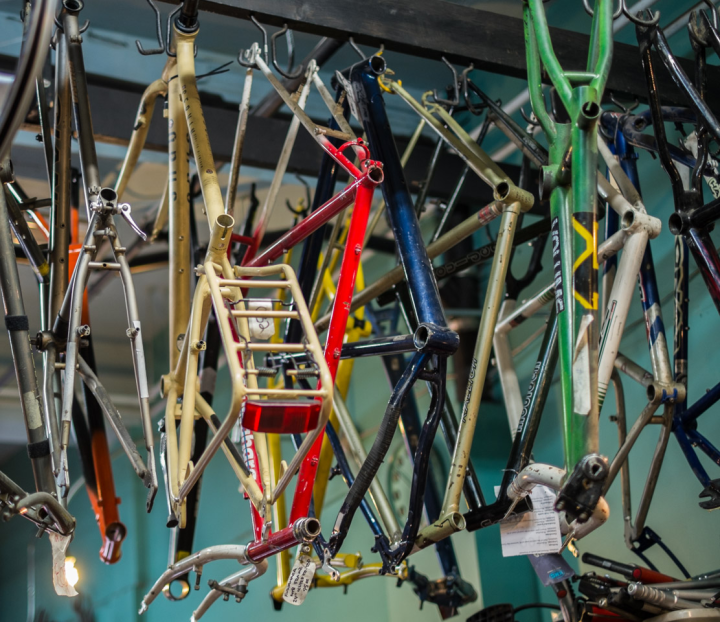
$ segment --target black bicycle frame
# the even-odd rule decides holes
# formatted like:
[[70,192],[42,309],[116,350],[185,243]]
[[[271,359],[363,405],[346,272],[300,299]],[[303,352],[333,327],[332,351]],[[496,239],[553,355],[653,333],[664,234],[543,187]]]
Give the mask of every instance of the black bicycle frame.
[[[660,161],[662,166],[670,178],[675,205],[675,213],[671,216],[669,224],[670,230],[676,235],[682,235],[693,255],[715,305],[720,313],[720,258],[710,238],[707,223],[712,220],[710,212],[720,216],[720,207],[710,204],[709,208],[703,205],[703,200],[701,180],[707,154],[707,137],[700,130],[698,134],[698,158],[692,173],[690,190],[685,189],[679,172],[673,161],[667,146],[668,142],[665,130],[659,95],[656,87],[655,74],[651,52],[652,43],[664,40],[662,33],[655,27],[637,26],[637,34],[643,67],[646,75],[648,94]],[[696,62],[698,89],[693,89],[701,102],[704,89],[705,73],[705,49],[695,45],[696,49]],[[704,129],[710,130],[703,115],[696,111]],[[705,225],[698,228],[697,223]]]
[[[639,27],[637,31],[643,65],[647,79],[649,100],[661,163],[671,181],[676,210],[670,219],[670,230],[677,235],[676,248],[675,287],[676,291],[674,361],[676,382],[687,383],[688,353],[687,335],[689,318],[689,261],[686,250],[690,249],[715,305],[720,313],[720,258],[710,236],[711,223],[720,215],[720,206],[716,200],[703,205],[701,178],[707,152],[707,137],[702,135],[702,129],[698,130],[698,158],[691,177],[691,190],[685,190],[679,173],[666,146],[667,140],[661,114],[659,96],[655,87],[654,68],[650,52],[653,30]],[[716,386],[689,410],[686,401],[676,403],[673,430],[692,469],[704,487],[701,496],[710,498],[700,506],[710,510],[720,506],[720,479],[711,480],[696,456],[693,445],[697,446],[716,462],[720,459],[720,451],[696,430],[696,418],[720,399],[720,386]],[[693,41],[696,54],[696,91],[702,101],[704,88],[705,49]],[[701,127],[710,131],[703,116],[698,114],[701,119]]]
[[[704,86],[701,79],[694,84],[684,71],[672,52],[662,29],[657,25],[648,26],[637,24],[636,29],[643,59],[650,46],[654,46],[668,72],[679,89],[685,96],[689,105],[697,115],[698,119],[715,141],[720,142],[720,124],[704,100]],[[691,42],[696,51],[696,63],[702,65],[700,71],[704,72],[705,59],[704,46],[692,36],[691,28]],[[697,50],[702,47],[702,59],[697,59]],[[696,72],[700,68],[696,64]]]
[[[398,249],[400,261],[408,278],[412,308],[420,323],[414,334],[416,352],[393,391],[374,443],[351,488],[340,510],[324,555],[326,561],[338,551],[347,534],[352,519],[388,451],[400,417],[402,403],[419,377],[431,380],[434,386],[431,408],[423,428],[423,435],[432,441],[440,421],[444,403],[446,358],[456,351],[459,341],[457,334],[447,326],[430,260],[425,249],[413,203],[408,189],[398,151],[393,139],[378,79],[385,72],[385,62],[380,56],[376,56],[356,64],[344,72],[351,84],[351,97],[367,135],[370,149],[376,158],[383,163],[385,176],[382,189],[388,209],[388,216]],[[405,557],[404,550],[412,543],[409,539],[419,528],[429,460],[422,456],[414,464],[412,494],[420,502],[411,504],[411,514],[406,524],[401,546],[394,553],[397,564]],[[384,563],[384,571],[391,571],[392,567]]]
[[[429,521],[433,522],[439,518],[442,505],[442,497],[436,483],[431,474],[432,466],[439,467],[433,460],[432,447],[433,439],[429,439],[429,445],[421,444],[423,429],[414,395],[410,393],[403,404],[400,416],[403,424],[402,431],[408,453],[414,464],[419,459],[427,459],[430,463],[424,491],[424,507]],[[458,564],[453,545],[450,539],[444,539],[435,544],[437,557],[446,578],[433,582],[437,586],[444,582],[443,606],[455,611],[443,611],[443,618],[455,615],[459,606],[474,601],[477,597],[474,588],[460,577]],[[391,353],[382,357],[383,363],[390,385],[394,387],[399,383],[407,362],[402,353]],[[471,464],[466,479],[468,486],[465,491],[469,504],[477,508],[485,504],[477,477]],[[452,435],[453,441],[457,436],[457,422],[449,399],[445,394],[442,419],[452,418],[453,433],[449,434],[447,421],[440,421],[447,441]],[[404,286],[398,296],[398,311],[402,311],[407,325],[412,328],[417,324],[417,320],[408,313],[409,307],[406,294],[408,289]],[[377,317],[373,311],[366,308],[366,312],[371,316],[371,322],[379,331],[380,327]],[[393,313],[388,328],[392,333],[397,326],[398,313]],[[410,506],[416,507],[418,500],[412,496],[418,496],[418,490],[411,491]],[[428,584],[415,591],[421,598],[428,593]],[[433,593],[439,592],[436,588]]]

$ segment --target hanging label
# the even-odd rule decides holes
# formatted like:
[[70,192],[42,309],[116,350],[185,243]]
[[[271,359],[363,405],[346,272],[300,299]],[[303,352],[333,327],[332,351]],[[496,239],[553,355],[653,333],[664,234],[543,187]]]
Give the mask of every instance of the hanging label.
[[523,555],[539,555],[558,552],[562,545],[559,515],[554,509],[555,493],[547,487],[538,485],[533,488],[531,495],[534,510],[521,515],[509,518],[500,522],[500,531],[503,557],[507,557]]
[[286,587],[283,594],[283,600],[289,604],[298,606],[303,603],[311,586],[317,566],[309,555],[301,553],[295,562],[289,576]]
[[66,573],[66,552],[72,538],[72,536],[63,536],[53,532],[47,531],[52,549],[53,575],[53,584],[57,595],[72,597],[78,594],[73,585],[69,583]]
[[[271,338],[275,333],[275,324],[273,318],[263,317],[249,317],[248,321],[250,333],[253,339],[266,340]],[[253,300],[248,303],[248,309],[255,311],[272,311],[272,302],[268,300]]]
[[345,79],[343,75],[338,71],[336,71],[335,75],[338,81],[342,86],[346,93],[352,116],[359,122],[362,122],[359,115],[352,86],[349,80]]

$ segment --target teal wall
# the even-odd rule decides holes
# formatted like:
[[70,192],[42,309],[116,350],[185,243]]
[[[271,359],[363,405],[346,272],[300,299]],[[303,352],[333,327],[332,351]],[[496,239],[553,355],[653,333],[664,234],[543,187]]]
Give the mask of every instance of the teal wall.
[[[78,589],[99,622],[123,622],[136,619],[141,597],[166,566],[168,533],[164,525],[166,510],[161,490],[152,514],[146,515],[144,507],[145,491],[122,454],[115,450],[113,463],[122,519],[128,529],[121,562],[108,568],[98,558],[100,540],[91,507],[82,488],[72,500],[69,507],[79,522],[69,553],[76,557],[81,578]],[[311,592],[303,606],[275,612],[267,597],[274,580],[274,562],[267,575],[251,584],[249,594],[242,604],[218,602],[203,619],[211,622],[242,617],[301,621],[330,616],[350,620],[439,620],[436,609],[429,605],[421,612],[408,584],[397,589],[392,579],[368,579],[350,587],[346,596],[340,589]],[[697,505],[700,488],[675,442],[671,439],[648,521],[694,574],[720,566],[717,515],[703,511]],[[33,602],[36,614],[44,608],[56,622],[76,620],[73,600],[57,597],[53,592],[50,571],[50,547],[46,537],[35,539],[32,524],[17,518],[0,527],[0,619],[14,622],[28,618],[28,602]],[[518,604],[541,600],[552,602],[551,593],[538,584],[525,558],[502,558],[497,525],[479,532],[454,536],[464,576],[475,583],[482,575],[481,601],[488,605],[509,601]],[[204,482],[195,549],[219,543],[245,543],[251,539],[248,505],[238,493],[236,480],[223,458],[218,457],[209,467]],[[690,381],[689,394],[692,401],[717,381],[720,358],[717,347],[717,313],[698,276],[691,281]],[[482,404],[472,457],[487,497],[491,500],[493,487],[500,482],[511,440],[497,385],[493,397]],[[672,292],[673,238],[665,226],[673,205],[670,187],[657,162],[644,153],[639,159],[644,198],[649,211],[663,221],[663,233],[652,243],[661,297]],[[389,393],[380,362],[365,360],[358,363],[348,404],[368,442],[385,406]],[[608,524],[577,545],[581,552],[590,551],[626,562],[637,561],[624,544],[618,482],[607,496],[612,510]],[[206,567],[200,591],[175,604],[160,596],[143,618],[149,622],[187,619],[207,590],[206,579],[220,579],[238,569],[232,562],[218,562]],[[551,392],[535,450],[535,460],[562,464],[557,381]],[[648,348],[642,323],[637,293],[630,310],[630,327],[622,343],[622,352],[649,369]],[[637,503],[657,437],[657,428],[645,430],[630,457],[633,497]],[[601,451],[611,457],[617,449],[617,431],[607,418],[614,412],[614,394],[608,394],[601,418]],[[366,524],[358,517],[345,550],[363,552],[367,561],[375,560],[369,549],[372,539]],[[21,451],[1,467],[26,489],[33,486],[27,460]],[[344,493],[344,485],[337,479],[330,484],[326,511],[322,518],[326,530],[331,525]],[[494,96],[511,96],[522,86],[522,81],[495,77],[480,83]],[[629,426],[644,406],[643,391],[626,380],[625,385]],[[539,346],[539,340],[517,357],[521,386],[525,390]],[[700,420],[701,429],[711,440],[720,438],[720,419],[717,405]],[[157,335],[150,370],[156,380],[163,371],[165,337]],[[439,577],[439,567],[430,550],[411,560],[432,577]],[[678,574],[670,562],[655,550],[648,555],[665,573]],[[669,338],[672,342],[672,300],[662,306]],[[550,16],[558,26],[573,27],[560,21],[563,2],[549,6]],[[540,325],[529,322],[512,341],[515,346]],[[674,38],[673,47],[682,53],[688,49],[686,36]],[[376,257],[369,263],[370,274],[379,272],[385,260]],[[497,131],[489,136],[488,151],[502,143]],[[550,280],[547,269],[525,296]],[[480,603],[465,608],[457,619],[461,620],[480,608]],[[522,613],[522,622],[541,619],[541,615],[530,611]],[[634,36],[630,27],[618,39],[632,44]],[[165,314],[166,309],[154,304],[143,312]],[[71,474],[80,472],[77,456],[71,456]],[[224,389],[219,385],[218,413],[222,413]],[[717,474],[717,466],[705,461],[710,474]],[[387,482],[386,469],[379,475]],[[487,240],[481,232],[476,240]]]
[[[78,521],[77,535],[70,548],[81,574],[80,593],[90,599],[99,622],[134,620],[141,597],[166,566],[168,534],[163,524],[166,512],[161,494],[150,517],[144,514],[144,490],[122,455],[115,452],[114,466],[122,519],[129,528],[122,561],[114,567],[103,566],[97,557],[100,542],[90,506],[82,488],[69,504]],[[697,508],[699,487],[672,438],[648,521],[694,574],[718,566],[717,517]],[[356,609],[377,619],[393,619],[396,612],[412,612],[422,619],[437,620],[438,614],[430,605],[417,615],[417,602],[408,585],[396,589],[392,580],[378,578],[357,583],[344,596],[340,589],[311,593],[303,607],[273,612],[267,594],[273,582],[272,564],[270,573],[250,586],[250,594],[241,605],[219,602],[205,617],[211,621],[237,615],[259,615],[302,620],[329,613],[353,616]],[[74,620],[73,601],[53,595],[50,573],[50,550],[46,539],[35,540],[33,526],[17,517],[0,529],[0,558],[13,562],[0,564],[0,595],[6,620],[25,619],[27,608],[29,546],[34,546],[35,607],[50,610],[53,620]],[[466,576],[480,568],[484,603],[551,601],[549,590],[540,588],[524,558],[502,559],[497,526],[459,539],[457,547],[467,564],[462,570]],[[210,465],[203,489],[196,548],[219,543],[245,543],[251,538],[247,504],[242,500],[229,467],[221,457]],[[691,281],[690,396],[694,400],[716,381],[719,358],[714,348],[717,316],[699,277]],[[487,496],[500,480],[511,441],[502,406],[497,401],[484,401],[472,456]],[[380,364],[369,359],[358,363],[348,404],[370,439],[389,394]],[[636,561],[623,544],[619,492],[615,486],[608,495],[612,511],[609,523],[578,545],[581,552],[589,550],[623,561]],[[147,620],[187,619],[205,591],[206,579],[224,577],[238,567],[231,562],[218,562],[206,568],[201,590],[180,603],[169,603],[161,596],[146,615]],[[646,205],[665,223],[672,207],[668,183],[656,163],[643,153],[640,162]],[[536,460],[560,464],[558,389],[556,382],[547,405],[535,452]],[[651,427],[642,435],[630,458],[634,498],[639,495],[658,432]],[[666,229],[653,244],[661,296],[672,291],[673,238]],[[631,327],[623,340],[622,351],[646,367],[650,366],[642,324]],[[607,419],[614,409],[614,396],[609,394],[602,414],[601,450],[611,457],[618,446],[615,428]],[[361,550],[370,561],[370,533],[362,520],[357,520],[346,551]],[[26,488],[32,486],[26,459],[20,452],[2,468]],[[629,422],[633,421],[644,405],[642,390],[625,382]],[[324,524],[331,524],[345,490],[337,479],[331,484]],[[517,358],[523,391],[536,355],[538,341]],[[152,374],[156,379],[162,370],[165,338],[158,334],[152,349]],[[701,428],[712,440],[720,437],[716,406],[701,421]],[[438,566],[429,550],[418,563],[429,575],[438,576]],[[651,551],[650,556],[663,571],[677,573],[662,555]],[[666,326],[672,338],[672,302],[664,306]],[[630,322],[641,318],[639,300],[632,301]],[[223,383],[219,385],[217,411],[223,413]],[[370,274],[380,268],[373,259],[368,267]],[[512,338],[515,346],[526,336],[521,334]],[[468,542],[475,541],[476,550],[468,552]],[[536,282],[538,286],[548,280],[547,273]],[[76,458],[70,472],[79,473]],[[539,325],[538,321],[524,330],[531,332]],[[462,610],[464,616],[480,605]],[[526,611],[527,620],[537,614]]]

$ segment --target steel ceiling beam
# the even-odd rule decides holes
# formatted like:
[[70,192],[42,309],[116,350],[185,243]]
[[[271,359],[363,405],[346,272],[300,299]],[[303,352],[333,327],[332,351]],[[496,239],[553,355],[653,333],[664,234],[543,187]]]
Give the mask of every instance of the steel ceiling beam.
[[[286,23],[293,30],[346,41],[351,35],[357,43],[375,47],[383,43],[388,50],[439,61],[442,56],[459,65],[474,64],[476,68],[526,80],[524,33],[522,19],[473,8],[440,0],[384,0],[380,2],[364,3],[352,0],[211,0],[200,0],[200,10],[247,20],[252,13],[261,23],[280,26]],[[612,68],[606,91],[646,99],[645,79],[637,46],[615,43]],[[590,36],[557,28],[550,28],[554,49],[560,63],[565,68],[584,70],[589,47]],[[684,98],[665,71],[658,71],[658,87],[666,104],[686,105]],[[707,101],[711,108],[720,108],[720,90],[708,88]],[[720,82],[720,67],[707,66],[708,85]],[[680,63],[688,75],[694,75],[694,61],[680,58]],[[175,4],[177,0],[162,0]]]
[[[140,99],[146,85],[88,74],[88,87],[96,141],[125,146],[128,142]],[[253,115],[248,123],[242,165],[273,170],[276,166],[290,122],[287,118],[268,118]],[[237,105],[212,94],[200,93],[214,157],[219,162],[230,162],[238,113]],[[315,177],[319,171],[322,152],[312,137],[304,130],[298,134],[288,167],[288,172]],[[460,171],[460,159],[443,149],[428,195],[442,199],[449,199]],[[434,148],[434,140],[421,138],[406,168],[407,180],[412,190],[417,191],[426,173],[427,166]],[[163,106],[157,104],[147,137],[146,149],[161,152],[167,151],[167,121],[163,117]],[[461,195],[460,202],[473,206],[484,205],[493,200],[490,188],[473,175],[469,175]],[[31,110],[22,129],[39,133],[36,108]],[[13,72],[15,63],[15,58],[0,55],[0,71]],[[517,182],[519,167],[504,165],[504,169]],[[397,148],[402,152],[408,141],[408,137],[396,137]],[[328,119],[321,119],[321,123],[326,123]]]

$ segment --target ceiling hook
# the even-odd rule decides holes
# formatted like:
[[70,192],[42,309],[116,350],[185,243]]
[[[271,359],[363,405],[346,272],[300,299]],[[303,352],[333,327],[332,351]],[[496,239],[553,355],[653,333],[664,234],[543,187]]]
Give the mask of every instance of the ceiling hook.
[[[304,70],[304,66],[302,64],[298,66],[296,70],[292,71],[295,57],[294,38],[292,30],[288,29],[287,24],[284,24],[282,29],[278,31],[271,36],[271,43],[272,63],[275,68],[281,75],[287,79],[295,79],[301,76]],[[277,57],[276,40],[285,33],[288,52],[288,66],[286,71],[282,69],[277,61]]]
[[247,68],[256,68],[255,58],[261,53],[266,64],[268,63],[268,34],[266,29],[259,23],[252,13],[249,18],[260,31],[263,37],[263,45],[262,50],[259,46],[259,44],[255,43],[248,49],[241,50],[237,59],[240,65]]
[[161,17],[161,13],[153,1],[154,0],[147,0],[148,5],[149,4],[155,15],[156,36],[159,46],[158,48],[145,49],[140,41],[136,39],[135,42],[139,53],[144,56],[155,55],[161,54],[165,52],[166,48],[163,37]]
[[451,71],[453,78],[452,89],[453,95],[453,99],[447,99],[440,97],[436,89],[433,92],[434,99],[436,103],[448,106],[450,107],[458,105],[460,100],[457,73],[453,65],[443,56],[442,61]]

